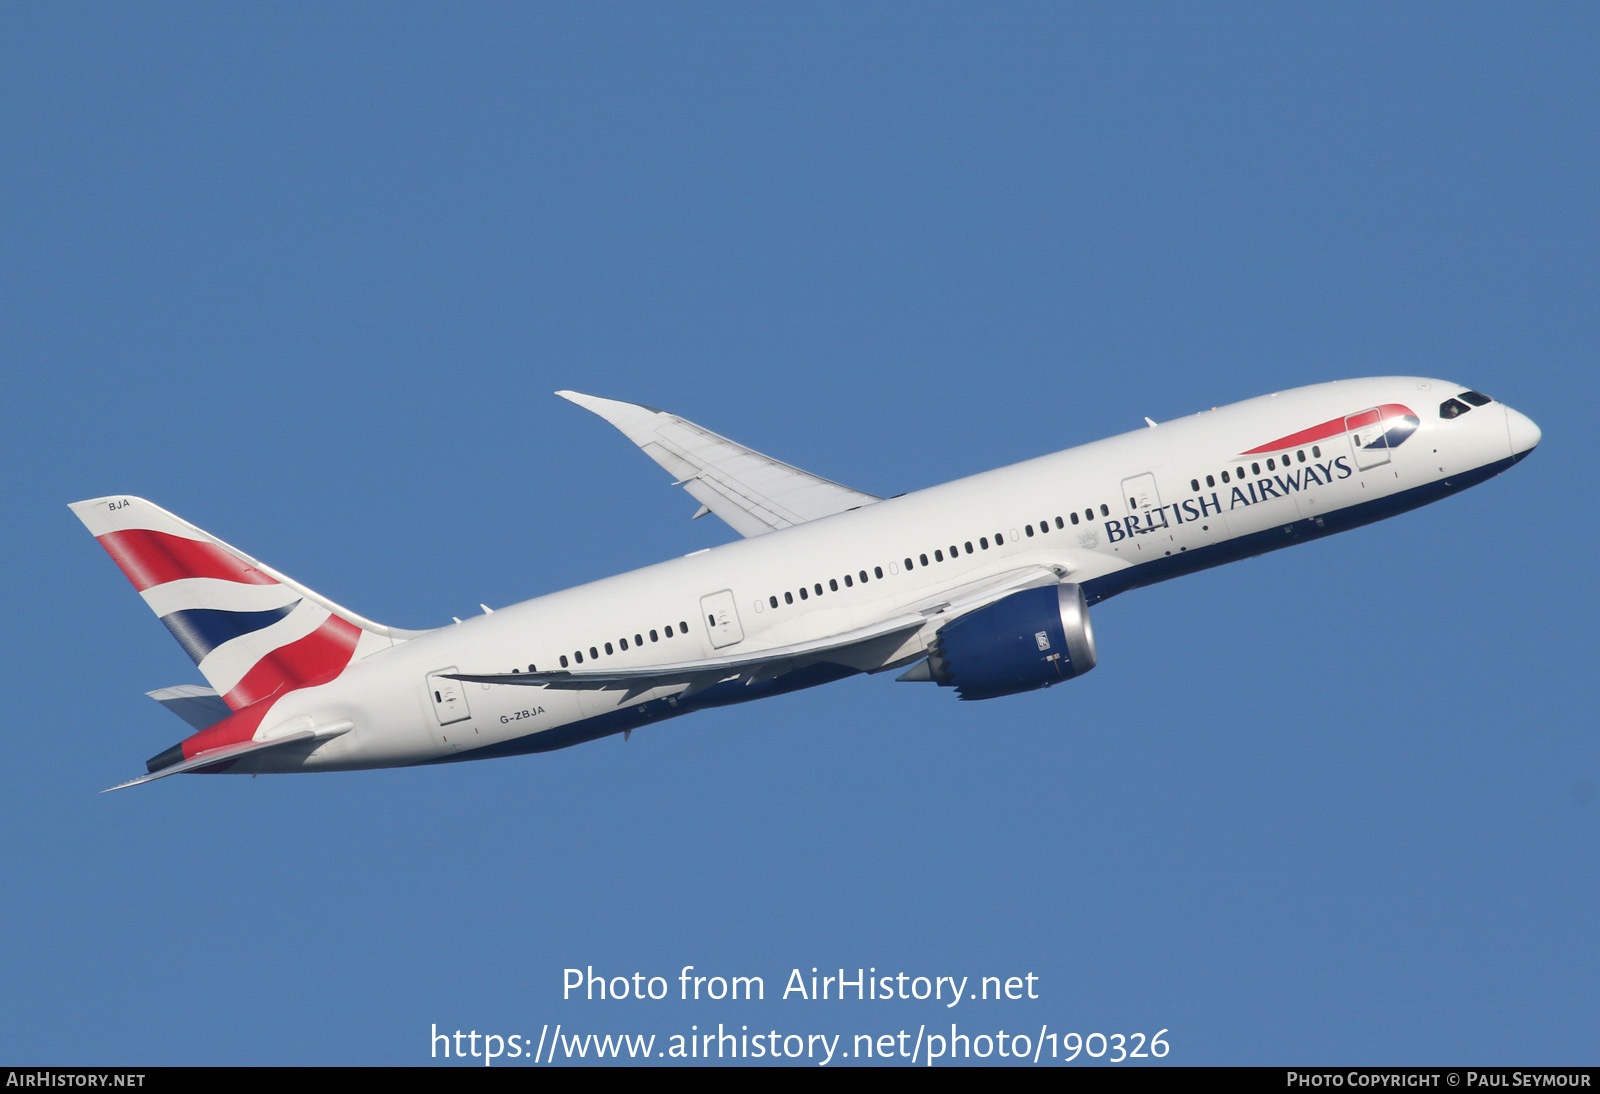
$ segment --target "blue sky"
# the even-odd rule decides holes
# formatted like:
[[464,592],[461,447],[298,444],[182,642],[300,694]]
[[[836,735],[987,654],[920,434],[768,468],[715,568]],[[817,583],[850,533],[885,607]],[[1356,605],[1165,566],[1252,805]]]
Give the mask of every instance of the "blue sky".
[[[430,1030],[680,1033],[718,1025],[846,1035],[938,1028],[1166,1033],[1178,1063],[1595,1063],[1600,765],[1592,707],[1596,313],[1600,14],[1585,5],[1233,6],[11,5],[0,13],[0,316],[13,697],[3,794],[0,1058],[9,1063],[426,1063]],[[1117,598],[1094,609],[1101,665],[1071,685],[1005,700],[960,704],[945,690],[866,677],[542,756],[432,769],[278,778],[181,778],[101,797],[186,731],[141,692],[199,677],[65,506],[112,491],[143,494],[374,619],[421,627],[733,539],[606,424],[549,394],[567,387],[669,408],[776,456],[871,493],[893,494],[1275,389],[1391,372],[1446,377],[1489,392],[1540,422],[1544,445],[1508,475],[1398,520]],[[791,968],[1038,977],[1038,1000],[966,1005],[781,1000]],[[762,1003],[562,1001],[563,968],[676,977],[681,966],[766,979]]]

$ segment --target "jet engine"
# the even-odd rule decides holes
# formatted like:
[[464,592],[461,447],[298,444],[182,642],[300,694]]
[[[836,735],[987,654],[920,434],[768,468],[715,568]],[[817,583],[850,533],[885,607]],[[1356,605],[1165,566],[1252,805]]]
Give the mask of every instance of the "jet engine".
[[941,627],[925,661],[900,678],[904,680],[931,680],[942,686],[955,687],[961,700],[985,699],[1038,689],[1085,674],[1096,665],[1096,652],[1087,604],[1081,588],[1074,583],[1021,591]]

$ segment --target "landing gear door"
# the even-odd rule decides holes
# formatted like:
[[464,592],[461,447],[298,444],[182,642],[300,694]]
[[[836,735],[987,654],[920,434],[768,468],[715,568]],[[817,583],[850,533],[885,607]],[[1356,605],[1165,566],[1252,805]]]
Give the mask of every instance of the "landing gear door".
[[1346,418],[1345,426],[1349,436],[1354,458],[1359,470],[1365,470],[1388,463],[1390,456],[1382,413],[1379,408],[1372,408]]
[[742,629],[735,605],[734,596],[729,589],[701,597],[702,618],[706,621],[713,648],[721,648],[743,640]]
[[445,726],[471,718],[462,681],[447,678],[445,674],[457,673],[456,666],[437,670],[427,676],[426,683],[439,726]]

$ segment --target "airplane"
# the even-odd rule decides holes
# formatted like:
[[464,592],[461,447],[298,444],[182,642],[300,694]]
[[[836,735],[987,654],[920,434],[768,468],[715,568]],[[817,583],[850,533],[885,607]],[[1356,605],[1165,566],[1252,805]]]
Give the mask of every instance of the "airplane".
[[1336,381],[1276,393],[1163,423],[885,500],[802,471],[659,409],[565,390],[556,393],[613,424],[701,504],[743,539],[424,631],[390,628],[355,613],[148,501],[118,494],[70,505],[197,666],[209,686],[177,685],[148,693],[188,723],[194,732],[147,762],[146,773],[111,790],[185,773],[286,773],[420,765],[544,752],[632,730],[696,710],[772,696],[859,674],[904,669],[897,679],[951,688],[962,701],[990,699],[1051,686],[1091,671],[1098,659],[1088,609],[1121,592],[1382,520],[1476,485],[1521,461],[1542,439],[1531,419],[1475,390],[1436,379],[1392,377]]

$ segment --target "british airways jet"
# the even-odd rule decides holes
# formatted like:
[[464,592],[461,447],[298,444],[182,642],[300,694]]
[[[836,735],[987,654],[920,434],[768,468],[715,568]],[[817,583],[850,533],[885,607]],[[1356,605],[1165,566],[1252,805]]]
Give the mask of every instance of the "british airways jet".
[[607,419],[698,501],[745,539],[421,632],[382,625],[353,612],[150,502],[131,496],[107,496],[70,506],[193,660],[210,686],[182,685],[149,693],[195,730],[124,787],[184,772],[272,773],[361,769],[479,759],[551,750],[634,729],[698,709],[775,695],[861,673],[905,669],[897,678],[952,688],[961,700],[988,699],[1046,687],[1085,674],[1097,664],[1089,607],[1127,590],[1363,525],[1434,501],[1495,476],[1530,453],[1542,436],[1532,420],[1479,392],[1437,380],[1394,377],[1326,382],[1218,408],[887,500],[857,491],[772,459],[663,410],[566,391],[557,394]]

